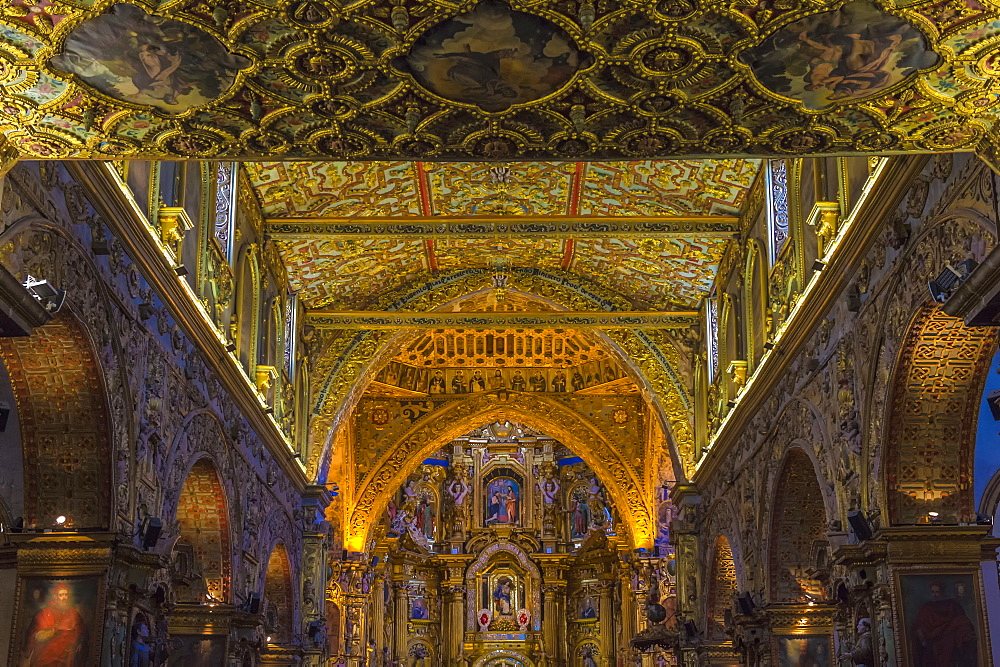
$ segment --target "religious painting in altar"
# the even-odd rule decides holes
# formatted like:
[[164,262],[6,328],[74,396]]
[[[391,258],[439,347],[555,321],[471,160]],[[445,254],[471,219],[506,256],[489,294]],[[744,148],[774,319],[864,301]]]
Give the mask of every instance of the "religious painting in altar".
[[425,598],[421,597],[416,597],[411,600],[410,620],[427,620],[430,618],[429,611]]
[[919,72],[937,65],[940,57],[930,47],[927,37],[914,25],[865,1],[853,1],[836,10],[811,15],[783,26],[758,45],[741,53],[739,59],[748,65],[759,82],[771,92],[800,100],[807,109],[821,110],[842,102],[851,102],[878,94]]
[[247,58],[229,52],[222,43],[204,30],[187,23],[148,14],[140,7],[129,4],[115,4],[110,11],[83,22],[70,31],[61,53],[49,60],[53,67],[65,73],[77,76],[88,85],[117,100],[134,104],[152,106],[170,113],[181,113],[219,98],[233,86],[240,71],[250,65]]
[[776,637],[777,651],[777,667],[798,667],[806,664],[812,667],[832,667],[832,643],[829,635],[780,635]]
[[578,51],[571,37],[559,26],[539,16],[511,10],[508,5],[486,0],[467,12],[432,28],[419,38],[407,56],[396,63],[399,68],[410,73],[426,89],[449,100],[475,105],[486,111],[501,111],[513,105],[538,100],[558,90],[568,83],[575,73],[591,60],[587,54]]
[[956,665],[988,665],[982,620],[980,614],[979,585],[975,573],[939,572],[934,573],[897,573],[897,590],[901,620],[904,662],[922,667],[942,667]]
[[15,649],[20,651],[13,664],[21,665],[59,665],[67,667],[85,667],[97,663],[100,647],[100,623],[95,620],[101,605],[101,579],[97,577],[76,577],[54,578],[30,577],[21,580],[19,612],[16,620]]
[[485,482],[484,495],[484,521],[485,525],[502,524],[518,524],[520,516],[521,486],[519,482],[511,476],[497,476]]
[[581,601],[579,609],[578,619],[583,620],[595,620],[599,618],[599,604],[598,599],[590,595],[586,595]]

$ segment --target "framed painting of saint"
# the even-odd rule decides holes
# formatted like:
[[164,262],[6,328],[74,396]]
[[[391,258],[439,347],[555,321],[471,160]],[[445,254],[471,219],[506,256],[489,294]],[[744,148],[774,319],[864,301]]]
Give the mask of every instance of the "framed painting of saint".
[[102,586],[100,577],[27,577],[20,581],[14,665],[59,665],[67,667],[84,667],[98,663],[101,626],[95,620],[101,605]]
[[485,490],[485,514],[484,521],[486,525],[501,524],[517,524],[519,520],[520,508],[520,486],[516,480],[508,477],[497,477],[489,482]]
[[930,667],[960,665],[972,667],[989,664],[983,639],[983,620],[980,616],[979,584],[975,573],[941,572],[897,573],[897,593],[899,597],[904,663]]
[[777,660],[775,664],[779,667],[798,667],[803,664],[812,667],[829,667],[833,666],[832,653],[832,644],[830,635],[812,634],[803,634],[801,635],[780,635],[776,637],[777,649]]

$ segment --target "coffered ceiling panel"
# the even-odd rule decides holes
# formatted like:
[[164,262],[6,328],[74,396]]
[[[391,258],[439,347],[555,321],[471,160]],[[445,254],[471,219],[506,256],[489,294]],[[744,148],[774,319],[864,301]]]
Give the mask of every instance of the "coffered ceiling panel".
[[492,161],[522,160],[645,159],[678,156],[772,155],[911,150],[974,150],[995,124],[1000,103],[995,79],[999,73],[1000,7],[977,0],[890,2],[647,0],[511,0],[509,5],[493,0],[296,0],[124,2],[109,0],[12,0],[0,10],[0,130],[10,152],[33,157],[196,157]]
[[760,167],[760,160],[731,159],[659,161],[530,163],[336,162],[250,162],[245,165],[258,194],[266,218],[434,216],[604,216],[737,215]]

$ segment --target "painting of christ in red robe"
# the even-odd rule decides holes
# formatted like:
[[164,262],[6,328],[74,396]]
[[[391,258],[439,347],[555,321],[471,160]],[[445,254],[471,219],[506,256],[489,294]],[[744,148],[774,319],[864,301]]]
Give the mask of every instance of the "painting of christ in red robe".
[[96,610],[97,582],[91,579],[67,579],[63,580],[29,580],[25,582],[25,593],[23,606],[25,627],[19,664],[25,667],[84,667],[89,664],[89,651],[91,647],[90,626]]

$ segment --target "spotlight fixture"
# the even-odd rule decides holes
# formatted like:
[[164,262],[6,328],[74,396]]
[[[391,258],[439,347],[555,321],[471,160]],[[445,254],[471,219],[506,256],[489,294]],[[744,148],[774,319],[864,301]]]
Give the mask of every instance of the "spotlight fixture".
[[934,280],[928,282],[928,288],[934,301],[941,303],[945,303],[960,285],[965,282],[978,265],[974,259],[968,259],[953,267],[950,263],[946,263],[944,268]]
[[28,291],[45,309],[48,313],[55,313],[59,311],[65,301],[66,295],[66,291],[52,286],[47,280],[41,279],[37,279],[28,274],[26,281],[23,285]]
[[64,515],[60,515],[55,518],[55,523],[61,526],[64,525],[67,519]]
[[826,265],[826,263],[818,259],[815,259],[811,269],[815,272],[821,271]]
[[225,348],[226,352],[230,352],[231,353],[236,351],[237,347],[235,343],[231,342],[225,346]]
[[110,254],[109,243],[105,240],[98,240],[96,239],[91,242],[91,249],[95,256],[106,256]]
[[188,275],[188,269],[184,265],[180,265],[175,268],[175,272],[177,276],[182,277]]

